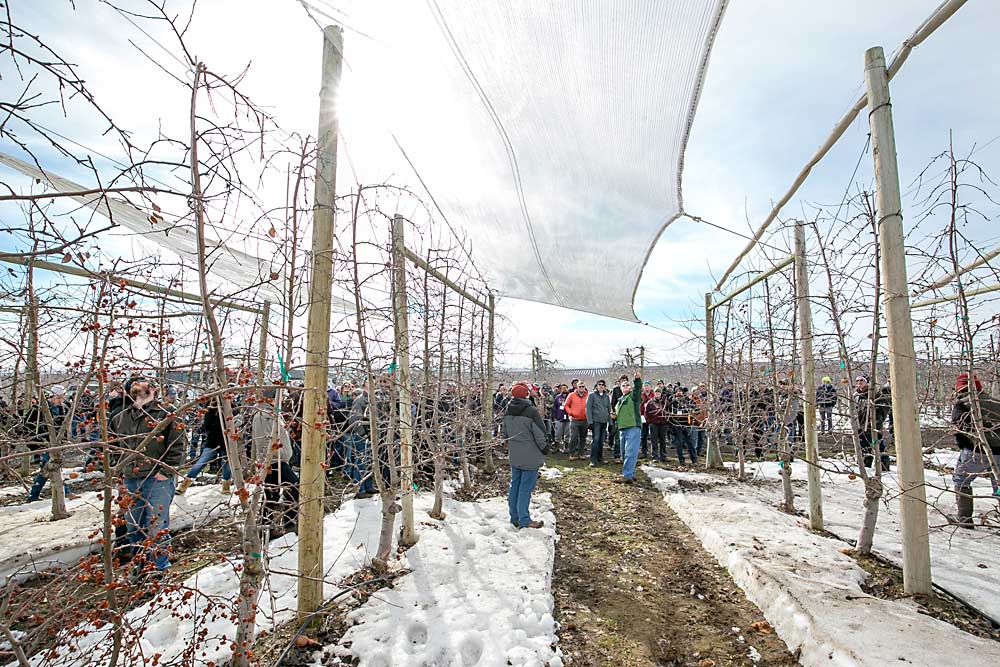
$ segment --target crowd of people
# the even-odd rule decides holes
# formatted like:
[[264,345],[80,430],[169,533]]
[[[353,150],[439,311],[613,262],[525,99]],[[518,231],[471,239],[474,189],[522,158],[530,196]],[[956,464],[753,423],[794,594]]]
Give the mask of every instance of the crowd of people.
[[[528,503],[546,452],[566,453],[571,461],[589,458],[589,467],[602,466],[606,454],[623,467],[619,482],[633,484],[637,458],[666,462],[672,445],[678,465],[695,464],[704,456],[709,428],[733,451],[751,452],[758,460],[786,446],[791,454],[804,442],[805,405],[798,388],[787,379],[747,384],[737,390],[733,381],[726,381],[715,399],[710,398],[704,382],[690,389],[680,383],[642,382],[639,372],[632,380],[624,374],[609,392],[605,380],[598,380],[589,391],[585,383],[575,379],[569,384],[539,385],[521,381],[509,389],[501,383],[493,397],[501,435],[508,440],[512,478],[509,494],[510,518],[515,527],[538,527],[528,513]],[[962,372],[956,382],[952,420],[960,453],[953,480],[958,501],[956,524],[972,528],[973,498],[970,481],[977,476],[989,476],[997,496],[997,471],[1000,467],[1000,401],[983,392],[981,382]],[[878,464],[884,472],[891,470],[892,460],[886,448],[893,435],[891,385],[874,386],[867,374],[855,377],[852,395],[842,397],[830,377],[823,377],[814,394],[818,433],[834,433],[833,416],[847,398],[853,413],[846,419],[856,431],[866,469]],[[988,456],[982,447],[976,448],[971,413],[970,386],[974,386],[983,422],[980,426],[992,454]]]
[[[239,455],[244,476],[264,483],[266,524],[275,533],[296,530],[303,408],[301,390],[276,381],[260,390],[231,383],[226,394],[231,398],[233,425],[226,427],[215,392],[197,401],[195,394],[169,385],[161,388],[155,379],[139,374],[111,387],[103,398],[105,425],[97,419],[98,397],[92,388],[49,386],[44,400],[10,407],[0,399],[0,417],[14,438],[26,443],[38,468],[31,481],[28,501],[38,500],[52,472],[51,455],[69,440],[88,453],[84,466],[90,471],[109,462],[121,475],[125,514],[115,541],[123,561],[141,553],[144,573],[164,572],[170,565],[169,509],[176,494],[185,494],[210,465],[218,470],[222,494],[232,494],[231,454]],[[416,388],[410,414],[419,437],[415,440],[417,471],[430,474],[431,451],[442,452],[451,463],[474,442],[488,448],[495,437],[505,444],[512,474],[508,497],[511,523],[520,528],[538,528],[542,523],[530,517],[529,502],[546,454],[555,451],[597,467],[609,460],[622,466],[618,483],[633,484],[639,459],[694,465],[705,456],[709,429],[731,450],[761,458],[787,447],[793,452],[803,439],[805,405],[797,388],[788,380],[744,384],[724,383],[713,399],[703,382],[689,388],[679,382],[644,382],[639,374],[621,376],[611,387],[602,379],[589,388],[579,379],[567,384],[501,384],[493,394],[493,433],[484,422],[481,384],[460,388],[449,382]],[[365,384],[344,383],[327,389],[327,474],[342,474],[360,500],[374,496],[377,487],[390,488],[387,465],[396,448],[387,446],[399,400],[392,375],[383,374],[373,381],[374,397]],[[1000,402],[983,391],[979,379],[963,373],[956,382],[952,419],[960,454],[954,474],[958,525],[972,527],[973,498],[971,479],[989,475],[997,492],[996,468],[1000,465]],[[892,393],[888,383],[878,387],[859,374],[850,397],[841,395],[829,376],[816,388],[817,431],[832,433],[835,413],[844,424],[844,404],[851,405],[865,466],[891,467],[886,441],[892,438]],[[979,406],[983,423],[973,424],[972,396]],[[992,454],[976,445],[983,433]],[[101,459],[106,426],[108,461]],[[380,458],[375,461],[373,444],[379,444]],[[227,432],[235,437],[235,447],[226,441]],[[72,499],[68,483],[63,490]]]

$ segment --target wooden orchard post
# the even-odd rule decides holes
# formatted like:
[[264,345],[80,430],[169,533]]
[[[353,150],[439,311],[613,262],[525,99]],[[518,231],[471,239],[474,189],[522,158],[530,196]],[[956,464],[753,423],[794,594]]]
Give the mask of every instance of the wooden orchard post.
[[817,531],[823,529],[822,497],[820,475],[816,424],[815,381],[815,364],[813,356],[813,346],[812,321],[806,252],[805,230],[803,222],[795,225],[795,281],[801,350],[802,370],[802,402],[804,413],[804,435],[807,470],[810,528]]
[[[873,47],[865,52],[865,76],[874,159],[885,310],[887,322],[893,421],[898,462],[901,505],[904,590],[910,594],[930,594],[932,585],[929,551],[927,507],[917,404],[915,357],[910,311],[895,143],[886,66],[882,47]],[[875,465],[879,462],[878,452],[873,452]]]
[[324,464],[326,456],[327,429],[321,426],[327,421],[326,402],[330,341],[330,323],[334,236],[334,212],[337,140],[336,94],[341,73],[343,41],[342,30],[334,25],[324,28],[322,74],[312,237],[312,259],[308,318],[302,436],[300,491],[298,573],[298,612],[301,620],[318,609],[323,601],[323,528]]
[[[705,293],[705,331],[707,384],[708,388],[709,400],[716,401],[716,357],[714,323],[714,314],[711,302],[711,293]],[[706,429],[707,446],[706,459],[706,468],[723,468],[724,466],[718,435]]]
[[413,546],[417,541],[414,525],[413,491],[412,414],[411,410],[408,323],[406,281],[405,275],[406,267],[404,252],[404,221],[402,215],[396,214],[393,219],[391,232],[394,296],[393,311],[397,373],[400,444],[400,472],[402,515],[402,531],[399,543],[404,546]]
[[491,291],[488,296],[488,324],[486,372],[486,379],[483,398],[483,408],[487,423],[486,427],[489,431],[485,453],[485,463],[484,467],[487,472],[492,472],[495,468],[494,464],[492,446],[494,435],[494,416],[492,392],[492,388],[494,381],[495,320],[495,297]]
[[261,313],[261,326],[259,342],[259,353],[257,373],[258,383],[262,385],[265,383],[265,375],[267,352],[267,345],[269,326],[270,308],[271,304],[270,301],[265,301]]
[[[28,414],[31,407],[31,401],[37,398],[39,393],[37,384],[39,377],[37,363],[37,352],[38,348],[37,333],[38,309],[37,297],[33,297],[26,307],[26,315],[25,319],[28,343],[25,379],[24,406],[24,414]],[[31,456],[26,445],[20,445],[19,448],[26,453],[20,458],[20,474],[26,478],[30,473],[30,460]],[[103,396],[98,398],[103,401]]]

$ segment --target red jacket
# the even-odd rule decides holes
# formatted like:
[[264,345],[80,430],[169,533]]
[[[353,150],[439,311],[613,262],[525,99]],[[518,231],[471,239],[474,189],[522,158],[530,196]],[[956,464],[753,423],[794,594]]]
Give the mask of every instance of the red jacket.
[[641,394],[640,414],[646,417],[646,405],[649,401],[653,399],[654,395],[653,391],[648,392],[644,391]]
[[648,401],[644,404],[645,415],[648,423],[653,424],[661,425],[669,423],[670,407],[670,402],[662,398],[657,402],[655,398]]
[[586,410],[587,395],[586,390],[582,397],[575,391],[571,392],[567,397],[563,405],[565,412],[575,421],[587,421]]

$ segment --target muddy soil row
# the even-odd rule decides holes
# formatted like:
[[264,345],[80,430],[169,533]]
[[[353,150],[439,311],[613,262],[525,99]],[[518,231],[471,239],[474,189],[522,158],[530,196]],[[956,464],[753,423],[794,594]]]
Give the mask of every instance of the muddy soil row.
[[714,667],[799,664],[796,659],[730,577],[701,546],[696,537],[670,509],[641,472],[639,484],[627,485],[613,483],[621,468],[609,464],[595,468],[558,456],[550,458],[548,465],[573,468],[562,477],[541,483],[541,489],[552,492],[560,537],[556,551],[553,586],[560,641],[568,665],[579,667],[643,667],[647,666]]

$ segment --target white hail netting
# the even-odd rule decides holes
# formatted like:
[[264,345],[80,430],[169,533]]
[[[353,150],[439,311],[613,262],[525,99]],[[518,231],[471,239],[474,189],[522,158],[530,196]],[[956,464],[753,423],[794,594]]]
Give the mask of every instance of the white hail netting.
[[[268,261],[231,247],[217,240],[206,239],[209,275],[223,283],[222,293],[248,289],[252,298],[259,302],[283,303],[282,287],[287,278],[283,261],[277,256]],[[198,254],[196,234],[188,228],[163,222],[154,225],[150,220],[153,211],[145,212],[132,204],[112,196],[84,195],[71,198],[146,240],[177,254],[184,263],[195,267]],[[0,163],[25,175],[49,183],[54,190],[65,193],[85,191],[89,188],[57,175],[51,171],[42,172],[36,166],[4,153],[0,153]],[[333,312],[352,313],[355,305],[336,297],[331,297]]]
[[[459,0],[367,0],[363,2],[300,0],[318,24],[328,22],[321,10],[345,22],[344,72],[338,98],[342,135],[340,190],[355,178],[365,182],[419,178],[450,225],[469,233],[474,258],[493,286],[506,295],[634,321],[633,300],[644,265],[660,233],[681,211],[680,183],[683,155],[709,55],[726,0],[633,0],[614,2],[541,0],[478,2]],[[388,128],[393,139],[374,150]]]

